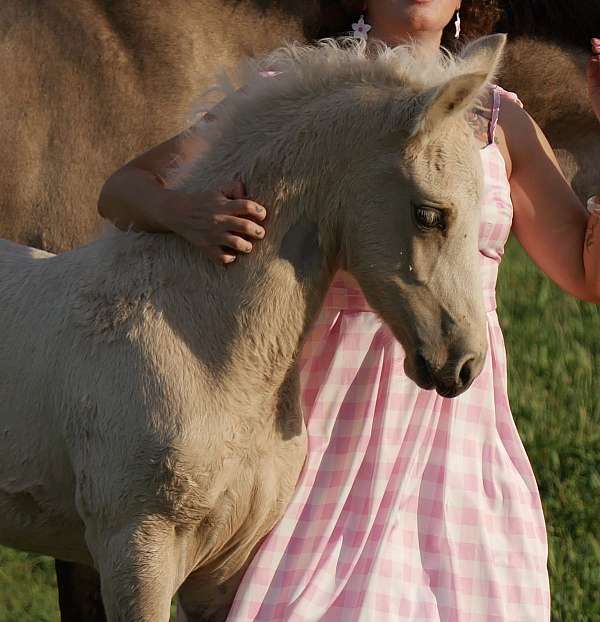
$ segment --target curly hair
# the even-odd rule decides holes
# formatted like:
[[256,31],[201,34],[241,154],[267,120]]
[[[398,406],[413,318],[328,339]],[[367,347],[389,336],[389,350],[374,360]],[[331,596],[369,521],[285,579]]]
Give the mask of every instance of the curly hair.
[[[502,16],[502,10],[500,7],[500,0],[463,0],[461,6],[460,12],[461,16],[461,41],[468,41],[494,32],[498,23]],[[456,40],[454,37],[454,29],[453,20],[445,29],[442,38],[442,44],[447,48],[452,49],[456,47]]]
[[[502,16],[502,10],[500,6],[500,0],[463,0],[461,7],[461,14],[462,32],[461,41],[468,40],[494,32],[495,27]],[[355,21],[361,10],[364,0],[321,0],[321,24],[317,37],[339,36],[348,32],[351,23]],[[444,31],[442,42],[444,46],[454,50],[456,44],[454,37],[454,27],[452,21]]]

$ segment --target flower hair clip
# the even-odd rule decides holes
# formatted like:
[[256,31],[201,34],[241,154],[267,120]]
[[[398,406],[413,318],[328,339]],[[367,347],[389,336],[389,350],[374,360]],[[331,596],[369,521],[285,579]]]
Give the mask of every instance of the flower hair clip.
[[353,37],[367,40],[368,37],[368,32],[372,29],[371,25],[365,23],[363,14],[361,15],[357,23],[352,23]]

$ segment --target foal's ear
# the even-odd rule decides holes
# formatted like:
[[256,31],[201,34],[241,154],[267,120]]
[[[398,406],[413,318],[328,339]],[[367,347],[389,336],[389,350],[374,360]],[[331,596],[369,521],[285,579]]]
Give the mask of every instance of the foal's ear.
[[499,69],[503,52],[506,44],[507,38],[506,34],[494,34],[477,39],[465,46],[459,56],[463,66],[467,67],[469,72],[483,72],[487,73],[489,77],[489,81],[493,81],[494,77]]
[[440,86],[432,88],[421,95],[423,106],[413,132],[413,136],[426,134],[434,129],[440,123],[449,117],[460,114],[473,107],[484,88],[493,80],[499,66],[506,39],[506,35],[491,35],[476,40],[467,46],[459,57],[461,65],[465,72],[449,80]]

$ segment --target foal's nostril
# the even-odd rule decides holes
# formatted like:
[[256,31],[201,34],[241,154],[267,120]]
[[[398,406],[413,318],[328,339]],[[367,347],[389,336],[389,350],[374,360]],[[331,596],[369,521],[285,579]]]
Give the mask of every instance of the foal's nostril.
[[431,370],[429,364],[423,355],[417,352],[415,359],[417,369],[419,373],[423,376],[430,377],[431,375]]
[[459,369],[458,376],[459,385],[465,387],[473,380],[474,364],[475,359],[472,355],[463,362]]
[[413,360],[414,372],[416,375],[415,379],[417,383],[421,388],[429,390],[435,386],[434,378],[431,367],[426,357],[417,350]]

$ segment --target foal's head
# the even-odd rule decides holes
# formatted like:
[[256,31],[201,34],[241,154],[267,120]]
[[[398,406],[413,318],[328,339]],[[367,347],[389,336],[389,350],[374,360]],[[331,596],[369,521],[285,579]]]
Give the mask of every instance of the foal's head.
[[[410,47],[367,49],[363,42],[345,47],[329,41],[318,47],[296,45],[278,50],[252,68],[244,93],[232,98],[230,107],[224,111],[213,151],[214,184],[221,174],[224,181],[235,169],[249,183],[253,196],[270,207],[269,233],[260,252],[280,252],[286,240],[285,230],[296,223],[316,222],[322,261],[304,263],[317,273],[325,264],[347,270],[357,278],[371,306],[380,314],[406,349],[406,371],[419,385],[452,397],[465,390],[481,369],[486,349],[485,319],[479,273],[478,232],[482,171],[478,144],[467,121],[467,111],[474,106],[494,74],[506,39],[496,34],[471,43],[459,58],[424,56],[425,52]],[[201,162],[194,177],[199,185],[205,184],[210,161]],[[281,75],[273,79],[260,78],[259,71],[268,67]]]
[[328,187],[319,189],[321,204],[316,212],[324,252],[336,258],[336,265],[354,274],[371,305],[389,325],[406,350],[406,371],[422,388],[436,388],[442,395],[453,396],[467,389],[482,367],[487,345],[484,312],[479,271],[478,234],[482,171],[479,148],[466,117],[496,72],[505,38],[497,35],[481,39],[470,45],[458,59],[426,59],[412,48],[382,49],[372,57],[363,50],[342,50],[332,45],[322,52],[320,71],[323,75],[339,73],[344,79],[322,97],[322,110],[309,113],[322,118],[320,131],[317,120],[309,124],[322,152],[327,153],[328,163],[322,167],[336,171]]
[[481,369],[487,346],[478,252],[479,206],[482,183],[482,171],[479,149],[464,114],[473,107],[495,72],[504,43],[504,36],[491,36],[473,43],[456,62],[447,61],[445,76],[438,65],[420,70],[411,56],[402,63],[400,51],[396,52],[404,84],[394,87],[366,83],[348,88],[349,107],[346,114],[354,119],[355,148],[345,157],[333,203],[337,206],[341,266],[356,277],[371,306],[382,316],[406,349],[406,373],[424,388],[436,388],[442,395],[453,396],[467,389]]

